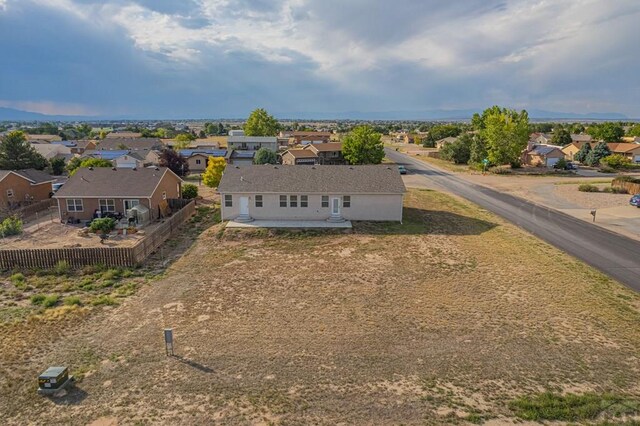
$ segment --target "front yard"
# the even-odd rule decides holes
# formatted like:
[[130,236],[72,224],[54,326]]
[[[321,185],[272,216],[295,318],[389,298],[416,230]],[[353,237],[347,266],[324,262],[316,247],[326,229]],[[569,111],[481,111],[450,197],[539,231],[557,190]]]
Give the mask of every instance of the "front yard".
[[[640,297],[592,269],[479,208],[437,192],[413,190],[407,194],[404,225],[356,223],[353,232],[231,231],[214,224],[163,276],[117,306],[104,308],[78,320],[51,322],[40,319],[3,325],[0,359],[0,413],[7,424],[42,422],[85,424],[97,420],[101,422],[195,424],[421,424],[509,422],[526,417],[531,402],[521,396],[539,396],[543,391],[604,394],[602,401],[624,401],[628,416],[637,416],[637,401],[640,396]],[[81,379],[74,391],[55,401],[35,395],[35,376],[49,365],[68,364]],[[165,357],[162,328],[174,327],[177,357]],[[611,405],[603,406],[595,416],[612,415]],[[15,345],[29,335],[29,345]]]

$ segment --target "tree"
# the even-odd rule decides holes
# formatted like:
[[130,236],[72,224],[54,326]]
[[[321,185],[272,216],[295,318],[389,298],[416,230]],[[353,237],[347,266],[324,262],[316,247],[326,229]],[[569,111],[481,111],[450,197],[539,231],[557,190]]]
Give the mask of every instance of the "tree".
[[178,134],[175,138],[176,141],[181,142],[190,142],[195,140],[197,138],[191,133],[180,133],[182,134]]
[[218,186],[222,177],[222,174],[226,166],[226,162],[224,158],[216,157],[209,157],[208,164],[206,169],[202,176],[203,183],[207,186],[214,188]]
[[585,160],[585,163],[590,166],[597,166],[600,164],[600,160],[611,155],[611,153],[606,143],[604,142],[599,142],[587,156]]
[[274,152],[266,148],[260,148],[256,153],[254,161],[255,164],[277,164],[277,154]]
[[582,147],[579,150],[574,156],[574,160],[579,162],[581,163],[585,163],[587,158],[591,151],[591,147],[590,143],[584,143]]
[[182,198],[185,199],[193,199],[197,197],[198,195],[198,188],[196,185],[187,183],[182,185]]
[[457,164],[467,164],[470,159],[472,141],[472,137],[468,134],[465,134],[452,143],[445,144],[440,151],[440,158],[449,161],[451,161]]
[[159,165],[162,167],[167,167],[179,176],[185,176],[189,171],[189,166],[186,158],[182,157],[177,151],[170,149],[165,149],[160,153],[159,160]]
[[615,169],[623,169],[632,166],[633,163],[631,159],[620,154],[615,154],[602,158],[599,163],[603,166]]
[[258,108],[251,113],[247,121],[243,127],[244,131],[247,136],[276,136],[280,130],[280,126],[276,119],[272,116],[264,109]]
[[475,135],[472,139],[470,150],[469,164],[474,165],[478,165],[483,164],[483,160],[487,158],[487,153],[486,146],[485,142],[481,136]]
[[47,160],[35,150],[31,144],[27,140],[25,134],[21,131],[13,131],[3,137],[0,143],[0,169],[11,170],[34,168],[42,171],[48,164]]
[[51,159],[50,162],[51,170],[53,175],[62,175],[65,169],[65,162],[63,158],[56,157],[56,158]]
[[596,140],[600,140],[606,142],[619,142],[624,135],[624,129],[619,123],[609,122],[604,123],[590,125],[587,130],[587,133],[592,136],[592,138]]
[[427,136],[423,140],[423,144],[427,147],[431,147],[435,146],[435,142],[442,139],[449,137],[456,137],[462,133],[462,129],[459,125],[451,124],[445,124],[443,125],[436,125],[429,129]]
[[373,131],[372,127],[367,125],[356,127],[349,133],[345,137],[342,145],[342,149],[344,157],[350,164],[380,164],[385,154],[383,145],[380,134]]
[[570,132],[564,128],[556,128],[553,133],[552,144],[560,146],[564,146],[563,147],[572,143],[572,140]]
[[529,122],[527,112],[523,110],[519,113],[514,110],[494,106],[485,110],[482,115],[475,114],[472,121],[475,128],[480,131],[480,135],[486,141],[487,157],[490,163],[497,165],[509,164],[513,167],[518,167],[520,164],[521,152],[526,148],[529,137]]
[[636,124],[629,128],[629,129],[627,133],[627,136],[640,137],[640,124]]
[[[113,167],[113,163],[108,160],[100,158],[87,158],[82,160],[78,163],[70,161],[67,167],[69,171],[69,175],[71,176],[75,174],[79,168],[100,167]],[[77,167],[71,169],[72,166],[76,166],[77,163]]]
[[82,123],[76,127],[76,130],[78,134],[78,137],[82,138],[86,138],[87,137],[91,134],[93,130],[91,126],[85,123]]

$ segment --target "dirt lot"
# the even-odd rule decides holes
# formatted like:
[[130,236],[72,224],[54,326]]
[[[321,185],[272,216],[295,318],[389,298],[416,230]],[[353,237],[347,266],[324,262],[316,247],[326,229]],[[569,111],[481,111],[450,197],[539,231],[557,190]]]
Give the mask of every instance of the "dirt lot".
[[[163,276],[118,306],[53,321],[36,320],[4,326],[0,334],[0,414],[6,424],[42,423],[105,424],[109,422],[188,424],[433,424],[516,420],[507,403],[519,395],[547,390],[610,392],[640,397],[640,297],[590,268],[474,206],[432,191],[413,191],[408,194],[405,225],[356,224],[354,233],[223,231],[220,224],[209,229]],[[53,400],[35,395],[35,376],[47,366],[67,363],[82,380],[69,395]],[[162,328],[175,328],[177,357],[165,357],[162,339]]]

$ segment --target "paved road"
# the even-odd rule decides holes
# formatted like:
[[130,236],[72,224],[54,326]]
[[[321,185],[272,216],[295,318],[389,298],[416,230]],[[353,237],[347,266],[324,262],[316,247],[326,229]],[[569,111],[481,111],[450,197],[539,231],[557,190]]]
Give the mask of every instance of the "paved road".
[[426,183],[434,184],[444,190],[460,196],[498,215],[558,248],[594,267],[616,280],[640,293],[640,243],[557,211],[529,202],[524,199],[490,189],[467,181],[455,175],[390,149],[386,149],[387,157],[399,164],[404,164],[410,173],[423,176]]

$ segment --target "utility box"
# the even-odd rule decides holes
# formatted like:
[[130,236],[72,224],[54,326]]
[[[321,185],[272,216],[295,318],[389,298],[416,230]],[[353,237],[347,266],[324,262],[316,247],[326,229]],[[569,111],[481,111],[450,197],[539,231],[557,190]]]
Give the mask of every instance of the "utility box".
[[67,367],[49,367],[46,371],[41,374],[38,379],[39,385],[39,390],[45,391],[50,390],[54,391],[60,389],[66,385],[69,380],[69,375]]

